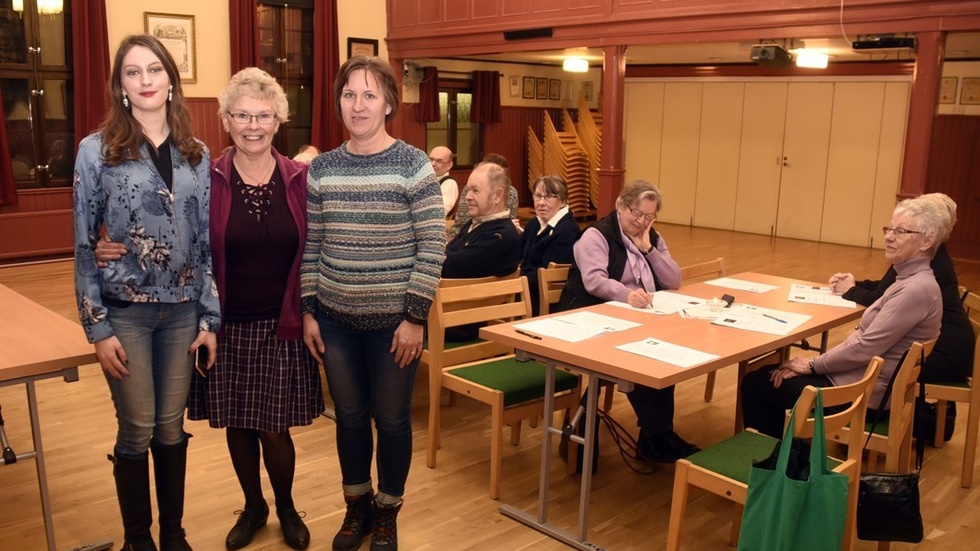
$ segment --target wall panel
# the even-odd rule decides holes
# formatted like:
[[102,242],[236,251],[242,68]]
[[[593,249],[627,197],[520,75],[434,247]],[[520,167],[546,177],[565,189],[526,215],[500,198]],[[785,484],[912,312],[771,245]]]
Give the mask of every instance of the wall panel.
[[190,113],[194,135],[208,146],[213,158],[217,157],[225,147],[232,144],[230,137],[223,127],[218,112],[218,102],[216,98],[186,98],[187,107]]

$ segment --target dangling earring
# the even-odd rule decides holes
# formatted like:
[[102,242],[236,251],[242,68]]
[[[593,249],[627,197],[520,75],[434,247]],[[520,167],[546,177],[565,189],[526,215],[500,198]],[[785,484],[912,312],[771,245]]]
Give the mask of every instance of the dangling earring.
[[122,102],[125,108],[129,108],[130,102],[129,104],[128,95],[124,94],[123,93],[123,97]]
[[172,101],[173,99],[173,88],[172,83],[170,86],[169,84],[168,97],[168,101]]

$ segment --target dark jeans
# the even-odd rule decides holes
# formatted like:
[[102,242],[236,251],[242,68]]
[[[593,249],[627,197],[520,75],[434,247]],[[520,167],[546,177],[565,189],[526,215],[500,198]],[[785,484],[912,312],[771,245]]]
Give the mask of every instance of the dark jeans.
[[659,434],[673,429],[674,401],[674,393],[675,387],[671,386],[663,389],[656,389],[644,385],[636,384],[631,392],[627,393],[627,397],[632,405],[637,417],[637,423],[644,434],[651,435]]
[[770,373],[778,368],[780,364],[771,364],[763,367],[746,375],[743,379],[740,390],[742,397],[743,418],[746,428],[753,428],[764,434],[777,438],[782,438],[785,425],[785,412],[795,406],[797,400],[806,386],[810,385],[822,388],[833,386],[832,380],[823,375],[800,375],[782,382],[780,388],[775,388],[770,380]]
[[411,400],[418,359],[403,368],[398,367],[390,350],[396,326],[377,330],[358,330],[340,325],[322,315],[318,315],[320,331],[326,350],[324,362],[330,393],[335,406],[337,443],[344,485],[359,485],[370,480],[374,444],[371,423],[373,417],[377,430],[378,490],[392,496],[402,497],[410,467],[412,450]]

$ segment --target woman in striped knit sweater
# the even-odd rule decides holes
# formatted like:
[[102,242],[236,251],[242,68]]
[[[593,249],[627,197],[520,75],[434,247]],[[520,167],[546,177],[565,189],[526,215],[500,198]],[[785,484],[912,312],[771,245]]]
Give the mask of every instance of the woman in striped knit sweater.
[[[411,393],[422,345],[424,325],[438,284],[445,250],[444,209],[440,187],[425,152],[387,135],[385,123],[395,117],[398,106],[397,83],[389,65],[379,58],[353,57],[342,66],[334,84],[335,107],[351,136],[349,141],[311,161],[308,183],[308,237],[301,268],[304,339],[310,350],[324,362],[337,417],[337,441],[347,513],[342,526],[332,542],[334,551],[357,550],[366,534],[372,533],[371,551],[397,550],[396,516],[400,508],[412,456]],[[377,426],[378,493],[375,497],[370,472],[374,447],[371,417]]]

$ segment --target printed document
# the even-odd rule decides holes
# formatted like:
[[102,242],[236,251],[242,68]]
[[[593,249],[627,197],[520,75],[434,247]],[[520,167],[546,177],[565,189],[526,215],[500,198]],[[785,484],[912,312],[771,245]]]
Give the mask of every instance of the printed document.
[[659,361],[686,368],[701,364],[718,358],[718,356],[666,342],[650,337],[641,341],[620,345],[615,348]]
[[852,308],[856,308],[856,303],[852,301],[844,299],[839,295],[833,293],[829,286],[812,286],[797,284],[793,284],[789,292],[788,299],[791,302],[816,304]]

